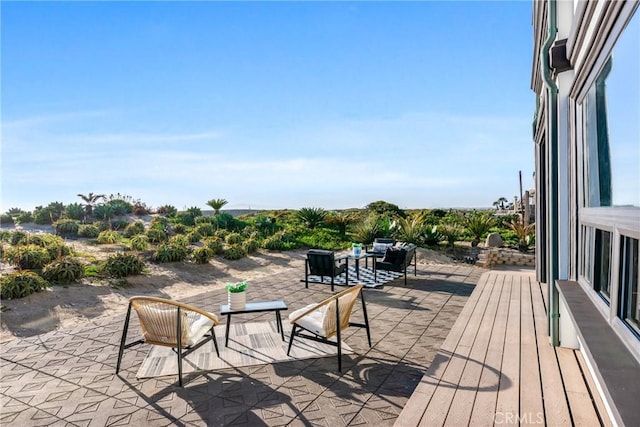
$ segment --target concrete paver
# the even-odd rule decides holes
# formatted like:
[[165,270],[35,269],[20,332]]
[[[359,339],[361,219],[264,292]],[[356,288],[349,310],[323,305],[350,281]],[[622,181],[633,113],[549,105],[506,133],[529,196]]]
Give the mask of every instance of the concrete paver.
[[[406,288],[401,278],[387,284],[383,289],[365,289],[373,346],[369,348],[364,330],[350,327],[344,338],[355,354],[343,356],[343,372],[339,374],[335,357],[302,360],[275,364],[226,369],[201,375],[185,375],[185,388],[179,388],[174,377],[138,380],[134,375],[151,347],[142,345],[126,350],[120,374],[115,376],[115,366],[125,313],[85,324],[3,344],[0,359],[0,424],[27,426],[54,425],[87,426],[146,425],[156,426],[179,425],[238,426],[323,425],[330,426],[365,425],[388,426],[393,424],[411,394],[426,371],[484,270],[468,265],[450,266],[420,266],[417,277],[409,276]],[[254,300],[284,299],[291,311],[313,302],[318,302],[331,294],[329,285],[311,284],[307,290],[299,280],[305,275],[301,267],[251,282],[248,298]],[[183,301],[215,313],[226,300],[224,288],[188,298]],[[234,322],[272,319],[272,313],[234,317]],[[128,338],[132,339],[139,329],[135,319],[130,326]],[[353,317],[361,319],[361,309],[357,305]]]

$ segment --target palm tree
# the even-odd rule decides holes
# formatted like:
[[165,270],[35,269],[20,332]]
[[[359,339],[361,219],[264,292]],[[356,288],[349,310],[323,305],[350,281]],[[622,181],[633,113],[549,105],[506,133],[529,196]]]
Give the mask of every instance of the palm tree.
[[222,207],[228,203],[229,202],[225,199],[220,198],[222,199],[213,199],[206,202],[207,205],[214,209],[214,215],[217,215]]
[[493,203],[493,206],[497,208],[496,209],[500,208],[500,210],[504,210],[505,208],[505,203],[509,201],[504,197],[500,197],[498,200]]
[[79,197],[85,202],[86,206],[86,210],[87,216],[92,216],[93,211],[93,207],[97,202],[97,201],[101,199],[105,199],[106,196],[102,194],[95,194],[91,192],[87,194],[89,195],[78,194],[78,198]]

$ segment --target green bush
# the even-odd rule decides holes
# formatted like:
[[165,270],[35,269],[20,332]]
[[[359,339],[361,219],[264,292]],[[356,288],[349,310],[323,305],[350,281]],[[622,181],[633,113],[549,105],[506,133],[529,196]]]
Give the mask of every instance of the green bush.
[[194,222],[197,227],[197,225],[206,224],[212,224],[212,221],[213,217],[209,216],[199,216],[194,218]]
[[78,236],[88,238],[97,238],[100,232],[100,230],[96,225],[90,224],[83,224],[85,225],[80,225],[78,231]]
[[224,229],[217,229],[214,234],[213,236],[219,238],[223,240],[225,240],[227,235],[230,233],[228,230]]
[[233,244],[235,245],[230,245],[224,250],[223,257],[228,260],[235,260],[240,259],[246,256],[247,254],[245,250],[242,246],[238,244]]
[[301,245],[312,248],[331,250],[339,250],[343,249],[347,246],[338,230],[328,229],[314,229],[300,236],[298,240]]
[[303,222],[309,229],[313,229],[323,224],[327,215],[329,213],[322,208],[301,208],[297,213],[298,218],[303,221]]
[[491,213],[483,212],[473,212],[468,214],[464,217],[463,224],[472,236],[472,246],[477,246],[481,239],[486,236],[495,223],[493,215]]
[[439,242],[443,240],[444,236],[439,232],[437,225],[427,225],[424,230],[423,236],[424,244],[431,246],[436,246]]
[[60,219],[54,223],[54,227],[56,235],[64,237],[72,237],[74,238],[78,236],[78,232],[79,230],[80,224],[77,220],[71,219]]
[[145,227],[143,222],[141,221],[133,221],[135,222],[130,223],[124,228],[124,232],[123,233],[125,237],[129,238],[139,234],[143,234],[145,231]]
[[167,241],[167,235],[164,231],[154,228],[149,228],[145,233],[149,240],[149,242],[156,244],[161,243]]
[[65,211],[66,216],[72,219],[78,220],[82,220],[85,216],[86,214],[85,207],[81,204],[77,203],[73,203],[66,206]]
[[173,229],[174,233],[179,234],[185,234],[187,231],[187,226],[186,226],[183,224],[175,224],[174,226],[173,224]]
[[83,264],[77,259],[69,257],[65,257],[47,264],[42,271],[42,276],[51,283],[58,284],[66,284],[77,281],[83,277],[84,273]]
[[35,208],[33,215],[35,223],[40,225],[47,224],[51,224],[61,218],[65,210],[64,204],[57,202],[52,202],[46,207],[39,206]]
[[13,273],[0,277],[0,298],[9,300],[10,299],[21,298],[45,289],[50,285],[47,281],[36,273],[29,271],[22,271]]
[[450,246],[454,246],[455,242],[459,240],[464,230],[460,226],[453,224],[442,224],[439,228],[440,232],[444,237]]
[[169,245],[181,246],[181,247],[185,248],[189,245],[190,241],[188,236],[184,235],[176,235],[171,237],[168,241]]
[[241,243],[243,239],[241,235],[241,234],[233,232],[234,233],[229,233],[225,238],[225,242],[229,245],[236,245]]
[[110,222],[110,229],[115,230],[124,230],[129,224],[128,220],[122,219],[118,219]]
[[277,233],[273,235],[268,237],[263,241],[262,246],[264,248],[270,250],[285,250],[286,248],[286,244],[281,238],[278,233]]
[[188,226],[194,226],[195,224],[194,216],[187,212],[178,212],[174,217],[176,223],[182,224]]
[[1,215],[0,216],[0,224],[3,225],[12,225],[14,224],[14,220],[12,216],[8,214],[3,214]]
[[161,215],[172,216],[176,214],[177,210],[174,206],[170,205],[163,205],[158,208],[156,212]]
[[130,241],[130,247],[132,250],[139,251],[143,251],[148,249],[149,245],[149,239],[146,235],[142,234],[138,234],[138,235],[133,236]]
[[29,212],[25,212],[20,214],[16,217],[16,222],[20,224],[24,224],[34,222],[34,220],[33,215]]
[[11,236],[10,243],[12,245],[17,245],[22,243],[26,243],[28,238],[29,237],[27,233],[22,231],[14,231]]
[[171,224],[170,220],[168,218],[161,216],[155,216],[151,221],[149,225],[149,228],[159,230],[165,232],[170,228]]
[[210,238],[205,238],[204,243],[209,249],[213,251],[214,254],[220,255],[223,253],[224,249],[224,245],[223,240],[217,237],[208,237]]
[[181,261],[187,258],[187,249],[181,246],[175,245],[161,244],[156,250],[152,256],[153,261],[160,263],[172,262],[176,262]]
[[194,261],[198,264],[206,264],[213,258],[214,252],[206,246],[204,246],[194,250],[192,254]]
[[97,242],[101,244],[113,244],[119,242],[121,238],[119,233],[116,231],[111,230],[108,230],[100,232],[97,238]]
[[259,241],[258,240],[253,238],[250,238],[245,240],[242,244],[242,245],[244,249],[247,253],[254,253],[259,249],[260,245]]
[[199,242],[202,238],[202,236],[199,232],[195,231],[192,231],[186,235],[190,243],[195,243]]
[[51,258],[48,251],[44,248],[40,246],[32,244],[24,245],[14,246],[6,248],[3,255],[7,262],[21,269],[40,269],[45,265],[51,261]]
[[198,225],[197,224],[195,231],[201,235],[202,236],[213,236],[215,231],[215,228],[209,223],[203,223]]
[[221,229],[225,229],[230,231],[234,230],[239,227],[236,226],[236,221],[232,215],[223,212],[218,214],[214,216],[212,220],[212,224],[216,227]]
[[71,254],[71,248],[65,244],[64,240],[61,237],[50,234],[43,234],[41,235],[35,235],[30,237],[30,242],[38,245],[46,249],[48,252],[51,260],[66,256]]
[[142,273],[144,266],[144,262],[137,256],[131,254],[119,253],[108,258],[102,268],[103,273],[110,277],[119,278]]

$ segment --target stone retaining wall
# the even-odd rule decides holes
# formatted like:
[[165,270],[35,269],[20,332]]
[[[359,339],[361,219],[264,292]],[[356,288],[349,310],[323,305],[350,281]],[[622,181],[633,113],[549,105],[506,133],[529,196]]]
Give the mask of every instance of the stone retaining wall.
[[502,264],[505,265],[528,266],[535,266],[535,255],[531,254],[502,249],[492,249],[484,251],[479,255],[479,259],[476,263],[476,265],[487,268],[491,268],[493,266]]

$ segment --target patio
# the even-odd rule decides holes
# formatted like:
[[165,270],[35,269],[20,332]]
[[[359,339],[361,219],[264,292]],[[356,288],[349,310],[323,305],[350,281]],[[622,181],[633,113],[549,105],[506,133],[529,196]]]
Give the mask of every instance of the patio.
[[[126,351],[120,378],[114,373],[125,310],[113,318],[93,322],[68,330],[61,330],[4,344],[0,360],[1,378],[1,423],[8,425],[310,425],[334,426],[367,424],[393,425],[432,361],[485,270],[467,265],[453,266],[421,266],[416,277],[411,276],[405,288],[399,278],[379,290],[366,290],[367,307],[372,328],[372,348],[368,348],[365,331],[350,327],[345,337],[346,343],[354,349],[354,354],[343,357],[343,374],[338,373],[336,357],[329,357],[221,370],[203,375],[185,375],[185,388],[176,387],[176,377],[137,380],[135,375],[151,346],[138,346]],[[305,275],[301,259],[299,267],[252,283],[249,298],[253,301],[283,299],[289,305],[289,312],[312,302],[318,302],[330,294],[329,285],[311,284],[307,290],[299,280]],[[218,314],[227,297],[223,289],[189,298],[184,301]],[[273,313],[234,317],[233,323],[245,320],[271,320]],[[131,323],[130,339],[138,334],[137,323]],[[356,304],[355,319],[361,318],[361,308]]]

